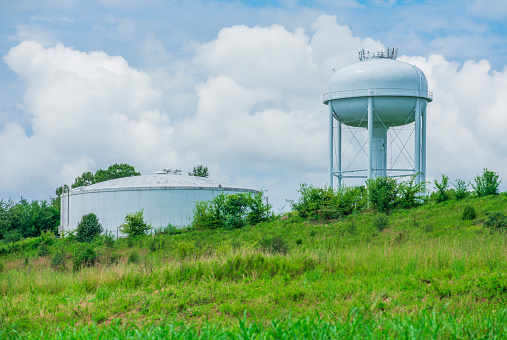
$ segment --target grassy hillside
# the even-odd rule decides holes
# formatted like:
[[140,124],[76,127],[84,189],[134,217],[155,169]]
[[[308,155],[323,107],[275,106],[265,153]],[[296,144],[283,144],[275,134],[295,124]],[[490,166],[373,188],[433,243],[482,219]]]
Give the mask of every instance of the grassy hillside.
[[[103,237],[87,248],[70,238],[54,239],[49,235],[4,247],[3,255],[0,259],[0,337],[39,338],[41,334],[49,338],[180,338],[309,337],[372,337],[399,336],[407,338],[490,337],[507,337],[507,235],[484,226],[491,218],[490,212],[507,212],[507,195],[432,203],[408,210],[395,210],[381,224],[377,213],[366,211],[323,223],[312,222],[293,216],[276,217],[271,221],[234,230],[192,231],[176,232],[114,241]],[[99,254],[93,265],[87,266],[85,260],[79,268],[73,264],[88,248]],[[471,204],[478,214],[474,220],[462,220],[463,209]]]

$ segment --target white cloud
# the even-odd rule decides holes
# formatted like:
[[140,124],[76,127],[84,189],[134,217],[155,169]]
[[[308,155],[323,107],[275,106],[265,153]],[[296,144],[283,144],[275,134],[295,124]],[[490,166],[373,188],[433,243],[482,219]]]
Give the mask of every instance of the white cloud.
[[[209,165],[215,177],[236,183],[266,189],[279,208],[284,205],[284,198],[295,198],[299,182],[309,182],[321,186],[327,182],[328,127],[327,107],[322,104],[322,94],[326,92],[331,70],[356,61],[358,49],[374,51],[384,48],[382,43],[369,38],[355,37],[348,27],[337,24],[335,16],[321,16],[313,23],[311,31],[305,32],[300,28],[290,31],[279,25],[264,27],[234,26],[222,29],[214,40],[197,46],[193,60],[181,60],[160,71],[151,70],[150,74],[130,67],[125,59],[108,55],[102,51],[86,53],[58,44],[53,47],[43,47],[40,43],[26,41],[11,49],[3,60],[26,84],[24,106],[32,118],[33,135],[28,136],[18,124],[10,123],[0,133],[0,145],[9,145],[0,149],[0,191],[21,195],[39,184],[44,197],[61,184],[70,182],[84,171],[94,170],[119,162],[131,163],[145,174],[161,168],[190,168],[197,163]],[[444,173],[454,178],[472,179],[485,165],[496,171],[506,168],[507,143],[499,138],[507,121],[503,108],[507,105],[504,94],[507,88],[507,70],[500,72],[492,71],[487,61],[459,63],[449,61],[438,55],[427,58],[405,56],[400,59],[416,64],[425,72],[436,100],[428,106],[428,161],[429,179]],[[164,47],[153,38],[144,48],[165,53]]]
[[[21,173],[17,174],[17,170],[23,168],[31,169],[38,168],[38,173],[47,175],[49,184],[53,186],[71,182],[73,178],[85,171],[117,162],[132,162],[141,164],[147,168],[178,161],[171,147],[172,126],[167,115],[159,111],[162,95],[161,91],[153,85],[150,77],[145,73],[131,68],[123,58],[109,56],[102,52],[83,53],[60,45],[47,49],[35,42],[24,42],[10,50],[4,59],[11,69],[26,81],[27,88],[24,98],[26,108],[32,116],[33,136],[27,137],[18,125],[10,125],[0,135],[10,147],[0,150],[1,163],[0,168],[2,175],[6,173],[10,185],[24,186],[34,179]],[[65,169],[79,170],[72,175]],[[70,176],[59,179],[55,174]]]

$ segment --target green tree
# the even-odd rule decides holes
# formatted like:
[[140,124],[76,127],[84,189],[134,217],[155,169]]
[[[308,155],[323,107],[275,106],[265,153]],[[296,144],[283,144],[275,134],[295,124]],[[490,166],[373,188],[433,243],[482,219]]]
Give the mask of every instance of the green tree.
[[[140,173],[136,171],[134,167],[130,165],[122,163],[123,164],[114,164],[108,167],[107,170],[98,169],[94,174],[91,172],[85,172],[80,176],[76,177],[74,182],[71,186],[71,188],[75,188],[83,186],[86,186],[105,181],[113,179],[140,175]],[[55,191],[58,199],[55,203],[59,208],[59,199],[64,190],[68,190],[70,188],[66,185],[58,187]]]
[[129,214],[125,217],[124,223],[119,228],[121,232],[131,237],[145,234],[152,228],[144,220],[143,213],[144,209],[135,213]]
[[134,167],[130,165],[122,163],[123,164],[114,164],[109,166],[107,170],[103,170],[101,169],[97,170],[94,176],[94,183],[97,183],[113,179],[135,176],[141,175],[136,171]]
[[201,177],[205,177],[205,178],[209,177],[209,171],[207,166],[200,165],[196,165],[191,172],[188,172],[188,175],[193,176]]
[[76,231],[76,237],[77,241],[82,242],[91,242],[95,236],[99,235],[104,231],[96,215],[92,213],[84,215],[78,225]]
[[440,203],[445,201],[449,199],[448,188],[448,183],[449,177],[443,174],[442,175],[442,181],[439,183],[436,179],[434,182],[435,186],[437,189],[436,195],[436,199],[437,203]]
[[392,178],[388,177],[378,177],[373,179],[369,179],[366,181],[368,193],[368,200],[374,210],[381,212],[387,213],[396,206],[397,201],[398,187],[396,180]]
[[94,175],[90,172],[85,172],[80,176],[76,177],[74,183],[70,186],[73,188],[75,188],[83,186],[87,186],[95,183],[95,179]]
[[457,179],[453,185],[454,186],[455,198],[458,200],[465,198],[468,194],[468,186],[465,181],[461,180],[462,179]]
[[473,189],[476,196],[481,197],[491,195],[497,195],[499,192],[499,186],[501,182],[499,179],[499,175],[493,171],[489,171],[486,167],[485,169],[484,167],[482,176],[475,176],[475,186],[472,184]]

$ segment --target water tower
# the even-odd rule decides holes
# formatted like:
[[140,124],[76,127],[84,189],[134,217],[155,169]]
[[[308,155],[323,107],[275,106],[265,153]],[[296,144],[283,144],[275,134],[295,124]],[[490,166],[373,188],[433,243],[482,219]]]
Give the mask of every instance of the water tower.
[[[420,183],[425,181],[426,173],[426,104],[432,101],[433,95],[428,90],[427,80],[423,72],[415,66],[396,59],[397,49],[386,49],[386,51],[371,53],[360,50],[358,62],[335,71],[329,83],[329,92],[323,96],[323,103],[329,106],[330,136],[330,162],[329,185],[333,188],[333,178],[338,177],[338,187],[340,187],[344,178],[358,178],[369,179],[382,176],[399,177],[417,174],[416,181]],[[342,170],[342,125],[359,129],[367,129],[366,148],[361,147],[367,157],[367,164],[355,168]],[[410,155],[408,165],[398,169],[394,164],[388,165],[387,158],[389,147],[388,132],[391,128],[414,125],[410,138],[414,137],[414,154]]]

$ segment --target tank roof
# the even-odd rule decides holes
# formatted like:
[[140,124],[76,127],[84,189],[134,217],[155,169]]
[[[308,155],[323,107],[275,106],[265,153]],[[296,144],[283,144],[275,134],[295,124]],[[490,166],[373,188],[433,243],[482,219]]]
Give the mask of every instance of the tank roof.
[[217,188],[248,191],[253,192],[259,191],[233,185],[229,183],[202,177],[185,175],[165,174],[156,174],[154,175],[143,175],[120,178],[102,182],[91,185],[74,188],[70,190],[71,194],[83,192],[96,191],[105,191],[145,189],[206,189]]

